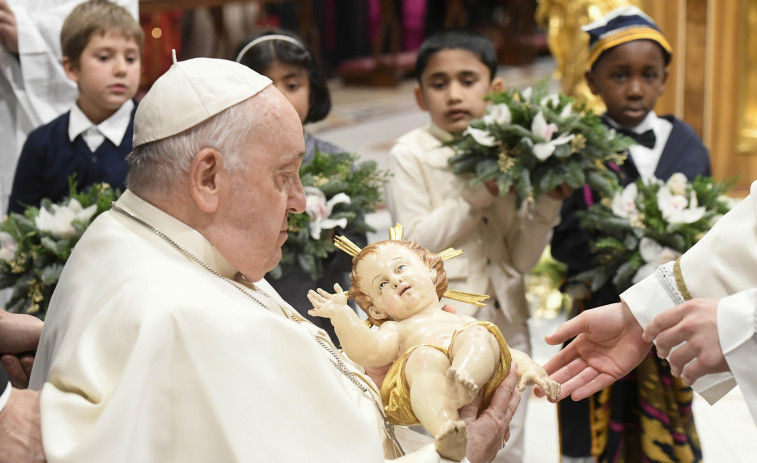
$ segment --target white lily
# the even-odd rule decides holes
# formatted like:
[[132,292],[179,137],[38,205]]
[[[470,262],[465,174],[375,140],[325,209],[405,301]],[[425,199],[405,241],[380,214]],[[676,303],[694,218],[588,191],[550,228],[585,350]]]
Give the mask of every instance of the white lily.
[[617,216],[627,218],[631,220],[635,219],[640,214],[636,207],[635,200],[638,194],[638,188],[635,183],[631,183],[624,188],[622,192],[616,193],[612,201],[612,211]]
[[532,87],[528,87],[522,91],[521,94],[523,101],[527,101],[531,99],[532,91]]
[[18,245],[11,235],[5,232],[0,232],[0,260],[4,261],[9,262],[15,257],[15,253],[17,249]]
[[496,145],[497,141],[488,131],[477,129],[472,127],[468,127],[464,132],[464,134],[468,134],[472,136],[476,142],[482,145],[491,147]]
[[53,213],[48,212],[45,208],[41,208],[39,214],[35,219],[35,223],[40,230],[48,231],[55,235],[62,237],[67,237],[77,233],[72,224],[73,220],[89,221],[96,211],[97,205],[92,205],[84,209],[76,199],[71,199],[67,205],[62,206],[55,204],[52,205]]
[[677,195],[684,195],[686,192],[686,188],[688,184],[688,180],[684,173],[675,173],[667,180],[666,184],[672,194]]
[[544,142],[536,143],[533,148],[534,155],[541,161],[543,161],[550,157],[555,150],[557,146],[567,143],[574,138],[574,135],[562,136],[552,140],[552,136],[558,129],[557,125],[553,123],[547,123],[541,111],[539,111],[532,121],[531,130],[534,134],[548,140]]
[[344,193],[339,193],[335,195],[327,201],[325,195],[318,187],[306,186],[304,188],[306,196],[306,212],[310,217],[312,221],[308,224],[310,234],[313,239],[320,239],[322,229],[332,229],[338,226],[344,228],[348,222],[346,218],[336,219],[330,219],[333,208],[336,204],[345,203],[349,204],[351,201],[350,197]]
[[673,195],[667,185],[662,185],[657,193],[658,205],[664,219],[669,223],[692,223],[697,221],[705,215],[706,211],[706,207],[698,207],[696,194],[692,191],[688,200],[684,195]]
[[682,254],[668,247],[664,247],[653,239],[646,237],[640,239],[639,249],[641,256],[646,263],[639,268],[633,278],[631,283],[636,284],[653,273],[661,265],[674,260]]
[[487,113],[483,118],[483,121],[487,124],[494,124],[503,125],[508,124],[512,121],[511,113],[508,106],[505,104],[495,104],[497,105],[492,105],[488,108]]
[[549,103],[551,102],[553,107],[557,107],[559,103],[559,96],[556,94],[551,94],[542,98],[540,102],[540,106],[545,106]]

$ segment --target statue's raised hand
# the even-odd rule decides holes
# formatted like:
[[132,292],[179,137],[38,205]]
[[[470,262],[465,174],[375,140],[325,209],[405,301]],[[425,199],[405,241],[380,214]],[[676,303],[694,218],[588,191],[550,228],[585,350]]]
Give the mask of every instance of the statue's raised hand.
[[346,310],[352,311],[347,304],[348,297],[339,284],[334,284],[335,293],[331,294],[319,287],[317,291],[310,290],[307,296],[314,308],[307,312],[311,315],[327,318],[331,318]]

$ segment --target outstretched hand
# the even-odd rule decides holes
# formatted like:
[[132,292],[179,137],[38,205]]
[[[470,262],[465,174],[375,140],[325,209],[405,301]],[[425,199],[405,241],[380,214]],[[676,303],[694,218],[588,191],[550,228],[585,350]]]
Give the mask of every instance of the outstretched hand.
[[643,333],[644,339],[655,342],[659,358],[668,358],[671,368],[671,373],[675,376],[680,376],[688,386],[703,375],[727,371],[729,367],[722,352],[717,327],[717,311],[719,299],[694,299],[660,313],[647,327]]
[[[553,333],[545,337],[546,342],[551,345],[561,344],[575,337],[567,346],[546,363],[544,367],[554,380],[562,384],[560,399],[570,396],[575,400],[580,400],[603,389],[627,374],[641,362],[652,346],[651,342],[643,341],[641,327],[625,303],[621,302],[584,311],[578,316],[565,322]],[[543,391],[536,391],[538,395],[543,395]]]
[[347,304],[348,297],[339,284],[334,284],[335,293],[333,295],[318,287],[317,292],[310,289],[307,295],[314,308],[308,311],[310,315],[327,318],[332,318],[344,310],[350,310]]
[[521,395],[517,388],[518,375],[517,364],[513,362],[509,373],[495,391],[488,407],[484,410],[479,410],[481,403],[481,393],[473,401],[460,409],[460,416],[467,426],[468,432],[468,441],[466,455],[471,463],[490,462],[495,458],[498,451],[505,446],[510,434],[509,427],[511,421],[521,399]]

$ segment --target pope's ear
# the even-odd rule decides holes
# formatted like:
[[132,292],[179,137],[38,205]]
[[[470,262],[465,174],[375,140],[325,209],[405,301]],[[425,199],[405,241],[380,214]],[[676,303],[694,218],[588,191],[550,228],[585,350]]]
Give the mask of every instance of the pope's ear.
[[218,207],[219,199],[221,174],[223,161],[221,153],[212,148],[204,148],[196,154],[191,163],[188,171],[190,193],[195,203],[200,210],[206,213],[214,213]]
[[372,306],[368,308],[368,314],[369,314],[371,318],[378,320],[383,320],[387,318],[387,314],[384,312],[376,308],[376,307],[372,305]]

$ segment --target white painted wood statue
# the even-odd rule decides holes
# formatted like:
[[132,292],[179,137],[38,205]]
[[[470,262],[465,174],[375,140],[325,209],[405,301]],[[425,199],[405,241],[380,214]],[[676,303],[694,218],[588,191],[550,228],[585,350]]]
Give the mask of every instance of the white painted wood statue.
[[[509,349],[499,329],[494,324],[443,310],[440,301],[441,296],[479,305],[489,296],[449,291],[443,261],[462,253],[451,248],[438,254],[430,252],[416,243],[402,240],[402,227],[398,224],[390,230],[390,240],[373,243],[362,249],[340,236],[335,241],[338,247],[353,256],[352,286],[348,294],[335,284],[333,295],[321,289],[307,293],[313,305],[312,315],[330,318],[344,350],[350,358],[367,367],[382,367],[392,364],[380,389],[386,414],[393,423],[403,425],[421,424],[434,436],[435,446],[441,456],[460,461],[465,455],[468,431],[457,410],[472,401],[483,388],[483,407],[487,405],[495,389],[509,371],[512,358],[517,364],[520,377],[518,386],[521,391],[528,385],[538,384],[554,401],[559,395],[559,384],[549,379],[544,369],[523,352]],[[352,297],[367,314],[373,329],[363,322],[347,304],[348,297]]]

